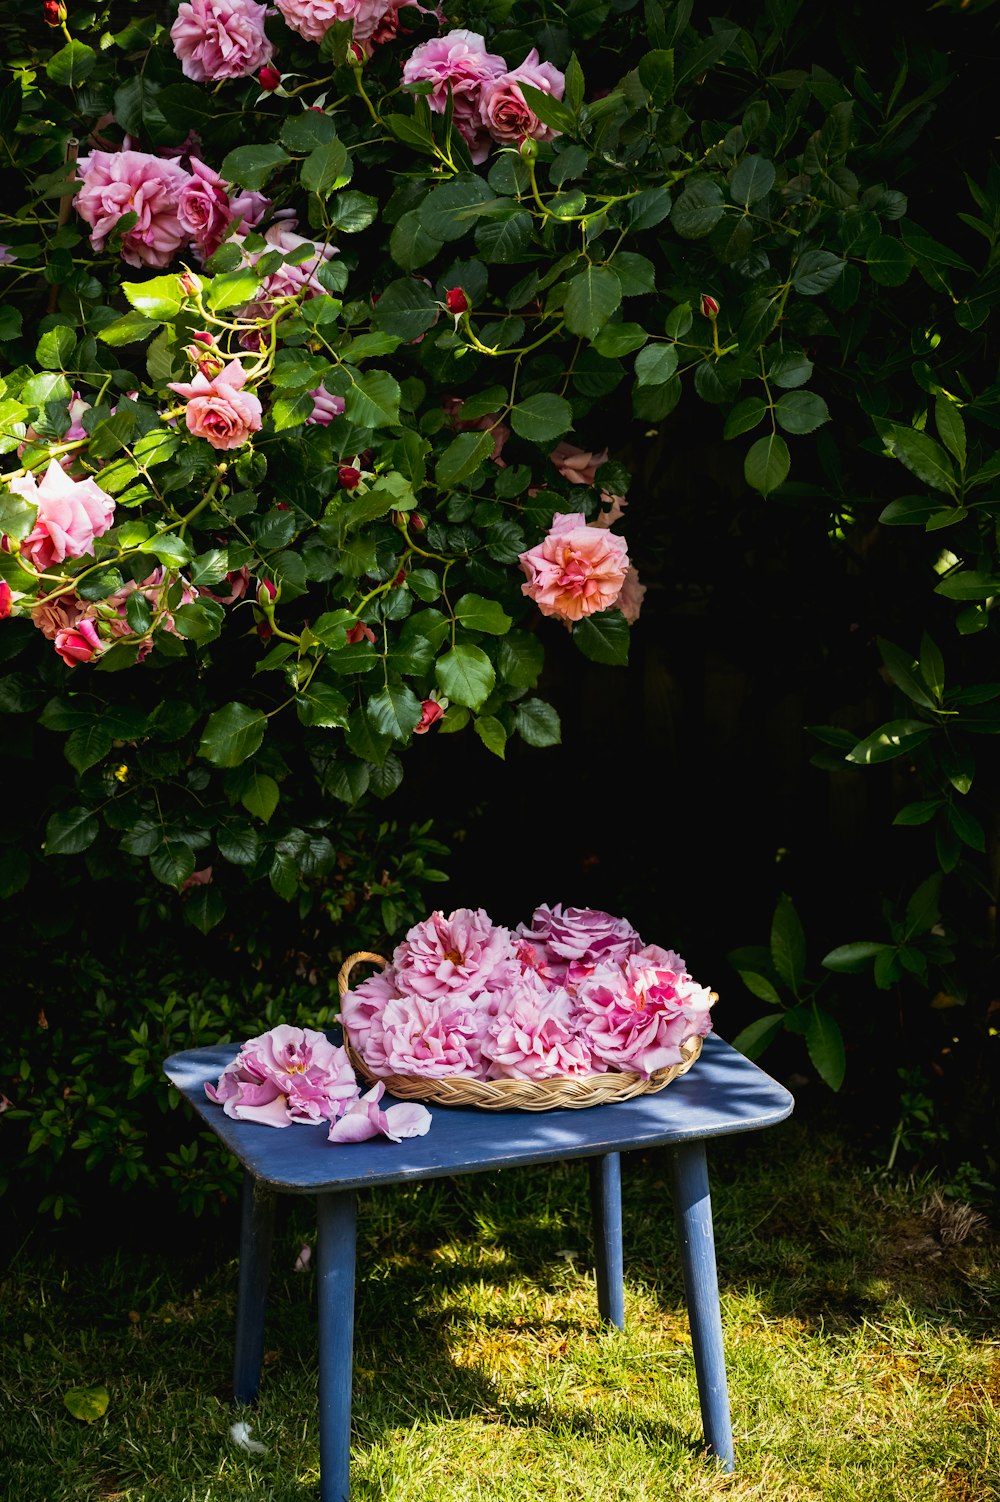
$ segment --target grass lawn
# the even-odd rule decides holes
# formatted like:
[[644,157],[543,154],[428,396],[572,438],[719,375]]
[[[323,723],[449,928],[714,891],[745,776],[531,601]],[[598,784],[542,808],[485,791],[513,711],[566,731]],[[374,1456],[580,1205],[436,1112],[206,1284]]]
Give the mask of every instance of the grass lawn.
[[[627,1334],[607,1334],[597,1321],[584,1166],[566,1164],[391,1190],[361,1199],[352,1495],[361,1502],[645,1502],[726,1498],[737,1502],[987,1502],[1000,1496],[1000,1257],[985,1228],[967,1230],[922,1186],[895,1186],[855,1166],[840,1143],[794,1120],[755,1138],[725,1140],[709,1148],[738,1470],[728,1478],[702,1452],[693,1362],[676,1261],[665,1167],[656,1152],[624,1160]],[[148,1235],[147,1251],[104,1253],[82,1228],[36,1231],[15,1255],[3,1279],[3,1352],[0,1374],[0,1495],[21,1502],[301,1502],[317,1494],[313,1274],[292,1272],[298,1248],[312,1235],[306,1205],[294,1205],[279,1226],[262,1399],[254,1412],[233,1409],[228,1388],[236,1273],[236,1223],[161,1223],[150,1213],[124,1231],[130,1245]],[[68,1388],[106,1385],[108,1412],[89,1425],[72,1417],[62,1402]],[[241,1417],[268,1452],[252,1456],[235,1447],[228,1430]]]

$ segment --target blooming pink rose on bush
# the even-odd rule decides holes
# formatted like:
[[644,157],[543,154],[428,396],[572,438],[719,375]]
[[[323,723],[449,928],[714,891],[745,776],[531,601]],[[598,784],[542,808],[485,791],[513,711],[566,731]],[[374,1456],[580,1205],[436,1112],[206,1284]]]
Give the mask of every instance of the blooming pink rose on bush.
[[626,541],[606,530],[588,527],[582,512],[555,516],[550,532],[540,544],[520,556],[520,562],[527,579],[521,592],[534,600],[543,614],[572,622],[609,608],[617,602],[629,564]]
[[480,118],[494,140],[506,145],[516,145],[526,138],[542,141],[550,140],[561,133],[540,120],[526,102],[520,84],[525,83],[561,101],[565,90],[565,76],[549,62],[540,62],[537,49],[532,48],[519,68],[501,74],[483,85],[479,100]]
[[96,656],[101,656],[106,649],[106,645],[99,636],[94,621],[87,617],[80,617],[75,625],[64,627],[57,630],[54,639],[54,646],[57,653],[66,665],[72,667],[90,662]]
[[549,458],[561,476],[571,484],[584,485],[594,485],[597,470],[608,461],[609,455],[607,449],[599,452],[582,450],[566,442],[559,442],[549,454]]
[[590,1047],[576,1027],[573,1000],[563,988],[549,989],[535,971],[528,969],[496,994],[482,1047],[488,1078],[519,1078],[539,1080],[562,1076],[569,1077],[586,1076],[594,1071]]
[[138,220],[122,237],[122,258],[131,266],[166,267],[188,237],[177,212],[180,198],[190,175],[175,163],[143,152],[125,150],[114,153],[95,151],[77,161],[77,172],[83,184],[73,203],[79,215],[91,228],[91,245],[100,252],[123,216],[135,212]]
[[345,399],[341,396],[327,392],[323,384],[308,393],[313,400],[314,406],[310,415],[306,420],[307,425],[319,425],[328,426],[337,417],[343,414],[345,409]]
[[[285,264],[266,277],[261,284],[261,292],[269,296],[297,296],[303,293],[310,297],[322,294],[324,289],[317,275],[320,266],[336,254],[335,248],[329,245],[319,245],[295,232],[296,220],[292,218],[274,223],[263,234],[268,246],[287,255],[308,246],[314,253],[298,264]],[[251,264],[257,263],[258,254],[247,257]]]
[[367,1140],[381,1133],[394,1142],[426,1134],[431,1124],[431,1115],[427,1108],[416,1102],[399,1103],[383,1111],[379,1104],[385,1091],[384,1083],[379,1081],[372,1089],[348,1105],[344,1113],[330,1128],[327,1140],[338,1143]]
[[676,954],[669,957],[678,964],[652,964],[635,954],[621,964],[601,964],[580,985],[577,996],[579,1022],[594,1055],[616,1069],[646,1075],[682,1061],[681,1045],[689,1038],[711,1032],[710,1008],[715,996],[688,976]]
[[248,76],[270,61],[274,50],[264,31],[266,7],[253,0],[183,0],[170,32],[173,47],[186,77],[201,83]]
[[12,614],[13,602],[12,592],[8,583],[4,580],[0,580],[0,619],[6,619]]
[[200,592],[220,604],[232,605],[246,596],[250,578],[248,565],[242,565],[239,569],[229,571],[223,580],[213,590],[202,586]]
[[57,460],[52,458],[40,485],[31,473],[9,480],[9,488],[24,499],[37,505],[38,511],[33,529],[21,544],[21,556],[39,572],[46,572],[67,558],[76,558],[93,553],[95,539],[103,535],[112,525],[116,503],[90,478],[76,480],[67,475]]
[[438,113],[445,112],[450,88],[453,101],[454,119],[469,147],[472,160],[477,163],[484,161],[489,150],[490,140],[480,115],[480,97],[483,86],[507,71],[504,58],[487,52],[483,36],[465,29],[455,29],[443,36],[434,38],[417,46],[403,66],[403,83],[429,82],[434,86],[427,99],[430,109]]
[[496,984],[501,984],[513,961],[511,936],[508,930],[494,925],[484,910],[458,909],[447,917],[437,910],[426,920],[410,929],[393,956],[397,984],[401,992],[428,998],[445,998],[456,992],[471,999]]
[[282,1127],[295,1122],[309,1124],[335,1119],[360,1092],[345,1050],[330,1044],[323,1033],[281,1024],[261,1036],[248,1040],[214,1086],[205,1084],[207,1098],[222,1106],[229,1117]]
[[43,595],[31,608],[32,622],[48,640],[54,641],[59,631],[76,624],[84,612],[85,607],[76,595],[71,593],[51,600]]
[[353,37],[359,41],[364,41],[375,31],[392,0],[276,0],[277,5],[288,26],[306,39],[319,43],[335,22],[353,20],[354,24]]
[[414,728],[413,734],[426,734],[433,725],[443,718],[445,710],[440,703],[433,699],[429,698],[422,701],[421,710],[421,718],[419,722]]
[[413,994],[389,1001],[379,1019],[380,1033],[372,1032],[366,1061],[373,1071],[440,1078],[455,1075],[482,1077],[482,1043],[488,1016],[487,1010],[466,996],[444,993],[437,1000]]
[[257,396],[242,390],[247,378],[240,359],[229,361],[222,371],[211,379],[199,372],[191,383],[168,383],[169,388],[186,398],[185,421],[190,432],[197,437],[203,437],[216,449],[227,450],[239,447],[246,443],[250,435],[261,428],[262,406]]
[[178,219],[202,257],[207,258],[219,247],[232,220],[227,185],[217,172],[196,158],[191,158],[191,175],[178,200]]
[[633,565],[627,571],[621,592],[616,603],[618,608],[630,625],[634,624],[639,617],[643,600],[648,587],[640,582],[638,572]]

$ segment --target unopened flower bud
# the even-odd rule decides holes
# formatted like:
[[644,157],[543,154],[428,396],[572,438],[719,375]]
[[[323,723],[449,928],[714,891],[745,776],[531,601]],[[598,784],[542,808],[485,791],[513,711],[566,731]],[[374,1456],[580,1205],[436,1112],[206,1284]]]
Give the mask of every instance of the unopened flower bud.
[[348,66],[356,71],[363,68],[368,60],[366,52],[360,43],[351,40],[347,48],[346,61]]
[[458,316],[469,311],[470,305],[467,295],[462,287],[455,287],[446,290],[445,299],[447,309],[450,314]]
[[406,568],[402,567],[392,581],[394,587],[402,586],[406,580]]
[[426,528],[426,520],[417,512],[410,514],[410,525],[415,532],[423,532]]
[[198,291],[200,287],[190,273],[185,272],[180,274],[178,278],[182,291],[186,297],[193,297]]
[[46,24],[51,27],[59,27],[67,20],[67,5],[60,0],[44,0],[43,7],[43,17]]
[[348,490],[353,490],[360,484],[362,476],[360,471],[356,468],[352,466],[341,466],[338,470],[338,482],[343,489]]
[[257,603],[267,608],[273,605],[277,599],[278,589],[273,581],[265,578],[259,581],[256,595]]
[[259,71],[258,76],[258,81],[262,89],[269,92],[278,88],[281,82],[281,75],[279,70],[269,65],[263,65]]
[[720,311],[720,305],[713,297],[707,294],[702,294],[700,304],[700,310],[702,315],[707,318],[714,321],[718,316]]
[[198,343],[211,347],[215,342],[214,337],[209,331],[194,331],[191,337]]
[[526,160],[533,160],[537,158],[538,152],[538,145],[536,140],[529,136],[525,136],[521,141],[519,147],[519,153],[522,158]]

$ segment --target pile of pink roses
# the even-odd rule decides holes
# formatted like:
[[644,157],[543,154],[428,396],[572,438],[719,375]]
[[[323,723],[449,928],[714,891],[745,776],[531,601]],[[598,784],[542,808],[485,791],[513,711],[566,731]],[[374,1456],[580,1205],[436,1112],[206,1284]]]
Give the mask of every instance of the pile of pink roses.
[[282,1024],[244,1043],[215,1086],[205,1083],[206,1095],[233,1119],[281,1128],[291,1124],[320,1125],[329,1123],[328,1140],[337,1143],[362,1141],[381,1134],[396,1142],[427,1133],[431,1122],[430,1112],[420,1104],[400,1103],[383,1111],[379,1105],[385,1089],[380,1082],[363,1096],[344,1048],[331,1044],[322,1032]]
[[540,905],[529,923],[511,930],[494,924],[484,910],[459,909],[446,917],[438,911],[410,930],[385,969],[344,995],[341,1016],[347,1035],[373,1076],[465,1077],[478,1079],[583,1077],[612,1070],[648,1075],[681,1061],[684,1041],[710,1032],[713,993],[693,980],[678,954],[644,942],[627,921],[598,910]]

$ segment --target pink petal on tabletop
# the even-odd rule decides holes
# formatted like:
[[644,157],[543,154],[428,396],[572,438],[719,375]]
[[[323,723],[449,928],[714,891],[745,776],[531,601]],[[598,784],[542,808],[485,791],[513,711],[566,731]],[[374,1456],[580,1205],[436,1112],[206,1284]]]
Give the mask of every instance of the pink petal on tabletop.
[[235,1100],[226,1101],[224,1108],[225,1113],[233,1119],[280,1128],[286,1127],[292,1124],[283,1095],[279,1095],[267,1104],[259,1105],[244,1105]]
[[416,1102],[403,1102],[388,1108],[382,1115],[383,1122],[382,1131],[389,1140],[396,1142],[408,1138],[425,1135],[430,1128],[432,1119],[431,1113],[427,1108]]

